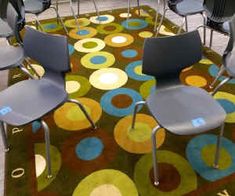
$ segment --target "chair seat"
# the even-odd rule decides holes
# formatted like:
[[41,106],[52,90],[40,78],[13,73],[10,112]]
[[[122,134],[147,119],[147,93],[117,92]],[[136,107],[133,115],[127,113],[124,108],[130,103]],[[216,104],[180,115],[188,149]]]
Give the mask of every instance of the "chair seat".
[[25,0],[24,2],[25,8],[25,12],[28,13],[37,14],[41,13],[44,9],[43,7],[43,3],[41,1],[37,0]]
[[7,22],[0,18],[0,37],[8,37],[13,35],[14,33],[10,26],[9,26]]
[[228,34],[230,30],[229,27],[229,22],[227,21],[223,23],[221,29],[222,27],[222,31],[227,33]]
[[171,88],[162,90],[158,90],[150,95],[147,99],[146,102],[149,109],[152,114],[161,126],[165,128],[171,132],[175,134],[182,135],[187,135],[199,133],[208,130],[221,126],[226,117],[226,113],[216,100],[204,90],[199,88],[181,85]]
[[0,48],[0,70],[8,69],[14,67],[19,66],[22,62],[24,59],[24,52],[22,47],[16,47],[7,45],[5,46],[1,45]]
[[187,0],[177,3],[176,7],[176,11],[179,15],[183,16],[196,14],[204,11],[203,5],[200,1],[194,0]]
[[230,76],[235,77],[235,67],[234,63],[235,57],[235,49],[232,50],[232,51],[228,53],[225,59],[225,64],[226,64],[225,68],[229,75]]
[[57,107],[67,99],[67,95],[66,91],[62,88],[58,87],[50,81],[46,79],[39,80],[27,80],[19,82],[11,86],[4,90],[0,94],[0,120],[12,125],[17,126],[23,125],[31,122],[41,117]]

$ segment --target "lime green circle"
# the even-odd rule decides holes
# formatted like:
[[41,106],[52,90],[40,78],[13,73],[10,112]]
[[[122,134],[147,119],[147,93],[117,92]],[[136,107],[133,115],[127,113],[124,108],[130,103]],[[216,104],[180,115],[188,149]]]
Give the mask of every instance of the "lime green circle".
[[[86,116],[85,116],[83,111],[78,108],[76,104],[75,106],[71,107],[70,110],[68,110],[65,116],[68,120],[73,121],[82,121],[86,119]],[[84,106],[84,107],[86,111],[90,116],[91,114],[91,109],[85,105]]]
[[[108,23],[110,24],[106,24],[98,25],[97,27],[97,31],[101,34],[107,34],[105,35],[109,34],[118,33],[122,31],[124,29],[122,25],[115,23]],[[112,30],[105,30],[107,29],[104,29],[108,27],[112,27],[116,28]]]
[[[61,167],[62,162],[60,153],[58,149],[55,146],[51,145],[50,146],[51,164],[52,174],[52,178],[49,178],[48,180],[47,176],[48,174],[47,169],[44,170],[42,174],[38,177],[37,178],[37,189],[38,191],[42,191],[44,189],[52,183],[54,179],[56,179],[58,173]],[[46,159],[45,147],[45,143],[36,143],[34,146],[34,153],[42,156]]]
[[135,129],[132,129],[131,126],[128,128],[128,132],[127,134],[129,138],[130,139],[136,142],[143,142],[149,140],[151,136],[152,130],[150,126],[148,124],[140,122],[136,122],[135,125]]
[[[100,51],[102,52],[95,52],[89,53],[85,55],[81,58],[81,64],[85,67],[91,69],[97,69],[106,68],[111,66],[115,63],[115,59],[114,55],[108,52]],[[106,61],[104,63],[98,64],[93,63],[90,61],[92,57],[96,57],[94,56],[102,56],[106,58]]]
[[[201,155],[202,159],[208,166],[212,166],[214,162],[214,156],[216,149],[216,146],[213,144],[209,145],[206,145],[203,149],[202,147]],[[225,148],[221,148],[220,151],[219,168],[219,169],[224,170],[231,166],[232,162],[232,158],[228,152],[227,152]],[[207,156],[209,155],[213,155],[213,156]]]
[[[176,189],[169,192],[164,192],[160,190],[153,186],[153,185],[150,178],[149,173],[153,166],[152,163],[152,154],[147,154],[141,157],[137,163],[135,167],[134,175],[134,179],[140,195],[156,196],[180,196],[190,192],[196,189],[197,187],[197,177],[195,173],[189,163],[181,156],[173,152],[165,150],[159,150],[157,151],[158,163],[167,163],[173,165],[177,170],[180,175],[180,183]],[[161,183],[161,180],[158,182]]]
[[149,80],[145,82],[140,86],[140,90],[139,90],[142,97],[145,99],[150,95],[152,87],[156,86],[156,80]]
[[140,26],[140,22],[138,21],[132,21],[127,23],[129,24],[127,25],[134,27],[139,27]]
[[73,196],[89,196],[93,190],[97,187],[101,185],[107,184],[115,186],[120,192],[122,196],[138,196],[138,193],[134,183],[133,182],[126,174],[121,172],[121,171],[110,169],[103,169],[105,170],[100,170],[93,173],[83,179],[78,185],[75,189],[73,193]]
[[144,75],[142,72],[142,65],[139,65],[134,68],[134,72],[139,75]]
[[82,76],[67,74],[66,77],[66,81],[77,81],[80,85],[80,87],[78,91],[74,92],[69,94],[69,98],[76,98],[81,97],[87,94],[89,91],[91,87],[91,85],[86,77]]
[[97,47],[98,45],[96,42],[90,41],[88,42],[83,43],[83,47],[86,48],[90,49],[93,48]]

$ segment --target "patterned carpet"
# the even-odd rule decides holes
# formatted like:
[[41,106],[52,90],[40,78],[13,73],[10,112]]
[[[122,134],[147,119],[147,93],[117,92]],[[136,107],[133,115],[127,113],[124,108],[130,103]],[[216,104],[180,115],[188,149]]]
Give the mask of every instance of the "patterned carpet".
[[[137,114],[136,130],[131,130],[131,116],[135,102],[145,99],[154,88],[155,82],[152,77],[142,74],[141,66],[142,50],[144,38],[153,37],[153,23],[155,11],[150,7],[142,6],[140,17],[135,7],[131,11],[132,17],[127,21],[127,9],[114,10],[102,12],[99,19],[93,14],[87,14],[79,17],[80,30],[75,29],[76,25],[72,18],[67,18],[65,23],[69,30],[69,44],[72,72],[66,75],[66,89],[70,97],[80,101],[97,124],[99,128],[95,131],[89,128],[89,124],[80,110],[70,102],[65,104],[44,118],[50,127],[51,135],[51,149],[53,178],[46,180],[46,168],[43,133],[38,122],[34,122],[32,126],[18,127],[9,127],[9,140],[12,145],[12,149],[6,156],[6,195],[35,195],[66,196],[70,195],[85,196],[118,196],[195,195],[231,195],[235,194],[235,131],[235,99],[234,80],[227,84],[222,89],[215,97],[225,109],[227,113],[225,132],[222,142],[220,169],[211,168],[214,156],[217,130],[212,131],[205,134],[193,136],[175,136],[163,129],[157,134],[158,159],[160,170],[160,184],[157,188],[153,186],[153,176],[151,150],[151,129],[157,125],[144,106]],[[208,86],[218,71],[218,66],[221,62],[220,56],[206,48],[203,59],[198,63],[182,71],[181,76],[181,81],[186,84],[203,88],[209,90]],[[52,33],[64,33],[63,29],[53,19],[42,21],[45,31]],[[166,19],[160,31],[162,36],[174,34],[177,30],[176,26]],[[10,72],[10,84],[26,78],[17,69]],[[34,67],[43,76],[44,70],[40,65],[34,63]]]

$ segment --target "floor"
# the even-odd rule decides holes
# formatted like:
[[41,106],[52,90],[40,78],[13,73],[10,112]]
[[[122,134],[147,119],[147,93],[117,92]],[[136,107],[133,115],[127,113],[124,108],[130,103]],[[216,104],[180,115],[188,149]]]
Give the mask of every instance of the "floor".
[[[96,0],[99,10],[109,10],[114,8],[118,8],[127,7],[127,0]],[[228,38],[227,36],[216,33],[214,33],[213,46],[212,48],[219,54],[223,54],[223,52],[227,44]],[[4,176],[5,158],[3,148],[2,141],[0,138],[0,196],[5,194],[4,193]],[[94,7],[92,1],[85,0],[81,0],[83,1],[80,1],[80,13],[83,13],[94,12]],[[188,22],[189,20],[189,30],[191,30],[195,29],[202,24],[202,18],[200,15],[197,15],[189,17]],[[69,8],[69,4],[65,2],[66,3],[61,2],[59,6],[59,11],[61,15],[62,16],[66,16],[71,15],[71,12]],[[2,90],[7,87],[8,73],[7,71],[1,71],[0,74],[0,90]],[[168,12],[166,17],[173,21],[177,24],[180,24],[182,19],[178,16],[171,12]],[[42,14],[39,18],[39,19],[50,18],[55,17],[55,13],[54,15],[52,8],[51,10],[48,10]],[[148,5],[154,8],[156,8],[157,0],[141,0],[140,3],[144,5]],[[32,18],[32,16],[27,16],[27,21],[30,21]],[[6,44],[4,40],[0,39],[0,44]],[[135,0],[132,0],[132,5],[135,6],[136,4]],[[76,11],[76,3],[73,4],[75,5],[73,5]],[[210,35],[208,31],[207,36]],[[162,13],[162,11],[160,8],[160,12]],[[209,40],[209,38],[206,39]]]

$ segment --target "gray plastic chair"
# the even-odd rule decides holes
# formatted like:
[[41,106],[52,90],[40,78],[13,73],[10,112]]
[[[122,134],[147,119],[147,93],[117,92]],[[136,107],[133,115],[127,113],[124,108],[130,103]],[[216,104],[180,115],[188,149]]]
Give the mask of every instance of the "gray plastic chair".
[[[19,42],[17,46],[15,46],[9,45],[9,43],[6,45],[0,45],[0,70],[4,70],[13,68],[17,67],[19,68],[30,77],[33,78],[29,71],[25,68],[23,64],[25,60],[24,52],[23,48],[20,44]],[[6,16],[7,14],[6,20],[4,21],[0,19],[0,37],[8,39],[13,36],[17,37],[18,27],[18,15],[16,11],[13,7],[11,3],[8,3],[7,7],[7,11]],[[29,67],[32,67],[29,63],[28,64]],[[32,69],[32,70],[36,71],[33,69]]]
[[[213,46],[212,45],[213,37],[213,32],[216,31],[227,35],[229,32],[229,28],[228,21],[231,20],[232,17],[235,12],[235,1],[233,0],[204,0],[203,5],[205,12],[204,21],[204,25],[208,28],[210,29],[210,38],[209,47]],[[205,38],[206,34],[205,36],[204,34],[204,40]]]
[[218,138],[214,164],[214,167],[218,168],[220,141],[223,132],[224,122],[226,115],[225,111],[211,95],[203,89],[182,84],[179,77],[181,70],[199,61],[202,56],[202,47],[199,32],[197,31],[190,32],[169,37],[151,38],[146,39],[144,44],[143,65],[143,74],[152,75],[157,79],[157,83],[156,90],[145,101],[137,102],[135,107],[132,124],[133,131],[135,131],[135,120],[138,107],[143,104],[146,104],[151,114],[159,124],[152,131],[152,145],[154,176],[154,184],[158,186],[159,182],[156,149],[156,133],[160,128],[164,128],[173,134],[182,135],[187,135],[198,134],[221,126],[221,130]]
[[[174,12],[180,16],[183,17],[183,21],[178,30],[178,33],[180,33],[185,23],[186,32],[187,30],[188,32],[188,25],[187,16],[198,14],[200,14],[202,15],[204,10],[202,2],[197,0],[163,0],[163,14],[160,20],[160,21],[159,25],[157,29],[156,36],[159,34],[160,28],[163,22],[164,17],[165,17],[168,10],[170,10]],[[155,21],[155,25],[156,27],[157,20]],[[168,4],[168,9],[167,7]]]
[[51,5],[51,0],[25,0],[24,2],[25,8],[25,12],[28,13],[35,15],[36,25],[36,26],[41,28],[42,31],[43,29],[43,28],[38,18],[38,16],[46,10],[49,9],[53,9],[55,11],[57,18],[57,23],[59,23],[59,20],[61,24],[66,33],[68,34],[68,31],[64,24],[64,23],[58,12],[58,3],[56,3],[56,7],[52,6]]
[[218,73],[214,80],[210,86],[210,88],[213,88],[218,79],[222,76],[225,71],[227,74],[227,75],[214,89],[212,93],[213,94],[215,94],[224,84],[228,82],[232,79],[235,78],[235,47],[234,49],[235,43],[235,14],[229,22],[228,21],[229,26],[229,30],[230,38],[227,46],[224,52],[222,60],[222,64]]
[[70,71],[70,64],[67,37],[63,36],[47,34],[28,27],[26,27],[26,33],[24,39],[24,48],[26,55],[35,60],[43,66],[46,72],[44,76],[39,80],[25,80],[17,83],[0,92],[0,125],[4,146],[6,151],[10,149],[7,140],[5,126],[4,124],[9,124],[15,126],[25,125],[36,120],[40,121],[45,133],[46,153],[46,157],[48,169],[48,177],[51,177],[51,167],[49,147],[50,147],[49,129],[45,121],[42,120],[42,117],[51,111],[57,108],[67,101],[77,104],[89,121],[93,129],[96,129],[96,126],[86,111],[83,105],[79,102],[77,100],[69,99],[66,91],[65,90],[65,73]]

